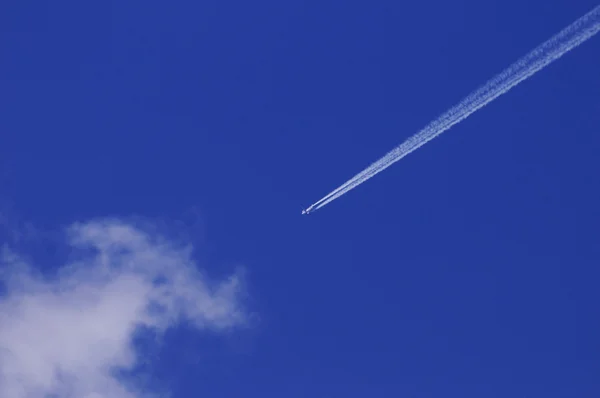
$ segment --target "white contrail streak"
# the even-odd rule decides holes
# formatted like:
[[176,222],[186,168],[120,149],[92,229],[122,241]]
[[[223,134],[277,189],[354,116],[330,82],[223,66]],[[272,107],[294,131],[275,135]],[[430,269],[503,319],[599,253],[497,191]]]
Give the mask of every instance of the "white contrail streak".
[[600,31],[600,4],[591,11],[536,48],[475,91],[410,138],[355,176],[309,207],[306,213],[319,209],[374,176],[458,123],[506,92],[590,38]]

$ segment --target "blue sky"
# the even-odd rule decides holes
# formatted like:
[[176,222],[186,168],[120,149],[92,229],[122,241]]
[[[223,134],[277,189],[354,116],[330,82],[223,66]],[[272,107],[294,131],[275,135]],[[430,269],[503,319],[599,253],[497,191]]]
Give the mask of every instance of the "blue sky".
[[[180,308],[184,325],[171,320],[171,311],[157,322],[165,332],[162,344],[140,344],[136,352],[144,366],[135,384],[145,393],[170,391],[172,396],[321,397],[595,397],[600,394],[599,291],[600,159],[599,37],[595,37],[460,124],[357,189],[306,218],[299,212],[417,131],[505,67],[597,5],[593,0],[408,2],[304,1],[224,1],[191,2],[4,2],[0,8],[0,184],[0,210],[6,267],[27,263],[49,275],[72,263],[70,244],[83,239],[101,252],[107,241],[132,253],[134,268],[117,268],[116,284],[124,274],[142,282],[162,274],[176,302],[181,291],[178,277],[199,268],[203,275],[190,277],[201,291],[208,277],[218,286],[239,275],[241,287],[221,302],[218,289],[196,301],[226,309],[213,319],[192,305]],[[12,312],[31,291],[21,287],[73,282],[69,279],[8,284],[0,309]],[[148,252],[174,267],[153,273],[143,267]],[[67,341],[80,332],[75,326],[43,335],[50,341]],[[100,292],[112,292],[112,281],[83,279]],[[153,238],[157,235],[178,248],[165,254]],[[91,269],[98,264],[98,256],[82,253]],[[83,224],[67,241],[61,230]],[[65,304],[80,297],[73,291],[57,302]],[[189,259],[179,246],[183,243],[195,247]],[[112,227],[133,238],[122,241]],[[245,322],[236,321],[238,304]],[[146,325],[132,315],[127,322]]]

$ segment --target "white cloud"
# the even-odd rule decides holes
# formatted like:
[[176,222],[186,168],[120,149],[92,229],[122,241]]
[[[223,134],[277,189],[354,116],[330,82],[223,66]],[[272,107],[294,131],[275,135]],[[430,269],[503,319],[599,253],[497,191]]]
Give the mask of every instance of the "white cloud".
[[160,334],[184,319],[199,329],[223,330],[242,324],[245,318],[239,302],[240,278],[235,274],[225,281],[212,283],[199,271],[190,256],[190,247],[184,247],[116,220],[107,220],[73,225],[68,229],[68,242],[72,249],[72,259],[51,276],[41,274],[35,264],[29,264],[17,253],[5,247],[0,260],[0,282],[4,281],[6,291],[0,298],[0,398],[138,398],[147,395],[117,376],[119,370],[133,370],[142,358],[132,344],[136,332],[146,329]]

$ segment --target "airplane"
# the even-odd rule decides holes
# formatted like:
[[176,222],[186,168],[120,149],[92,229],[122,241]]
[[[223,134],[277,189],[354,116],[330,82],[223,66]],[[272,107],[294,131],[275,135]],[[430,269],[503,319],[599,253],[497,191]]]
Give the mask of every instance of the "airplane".
[[302,209],[302,214],[305,215],[309,214],[312,210],[310,207],[307,209]]

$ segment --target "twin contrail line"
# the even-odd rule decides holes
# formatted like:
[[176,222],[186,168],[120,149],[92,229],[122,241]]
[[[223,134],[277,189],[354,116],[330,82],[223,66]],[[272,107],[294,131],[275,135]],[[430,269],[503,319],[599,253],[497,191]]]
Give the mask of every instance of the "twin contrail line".
[[542,69],[568,52],[592,37],[600,31],[600,5],[599,5],[548,40],[517,61],[469,95],[456,105],[429,124],[424,128],[362,171],[306,209],[303,214],[309,213],[322,207],[356,187],[393,164],[468,117],[473,113]]

